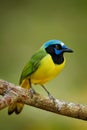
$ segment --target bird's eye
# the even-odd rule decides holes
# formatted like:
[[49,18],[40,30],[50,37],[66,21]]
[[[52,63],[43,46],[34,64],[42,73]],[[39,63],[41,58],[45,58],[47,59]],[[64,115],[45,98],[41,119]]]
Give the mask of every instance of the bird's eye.
[[58,50],[61,50],[62,48],[63,47],[59,44],[54,47]]

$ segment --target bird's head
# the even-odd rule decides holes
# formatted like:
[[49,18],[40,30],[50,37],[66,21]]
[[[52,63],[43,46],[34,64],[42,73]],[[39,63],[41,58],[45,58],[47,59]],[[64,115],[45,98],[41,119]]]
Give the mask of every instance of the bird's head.
[[44,46],[40,47],[45,49],[47,53],[51,55],[54,62],[54,63],[59,64],[61,64],[64,60],[63,54],[66,52],[70,52],[69,53],[73,52],[73,50],[67,47],[64,43],[59,40],[52,40],[48,41],[42,45]]

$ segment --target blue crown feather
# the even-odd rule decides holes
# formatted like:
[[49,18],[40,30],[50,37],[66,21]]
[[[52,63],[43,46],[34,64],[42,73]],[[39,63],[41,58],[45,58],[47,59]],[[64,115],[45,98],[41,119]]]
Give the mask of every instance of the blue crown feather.
[[58,40],[50,40],[46,42],[42,45],[41,49],[42,48],[46,48],[51,45],[60,44],[62,47],[64,44],[62,41]]

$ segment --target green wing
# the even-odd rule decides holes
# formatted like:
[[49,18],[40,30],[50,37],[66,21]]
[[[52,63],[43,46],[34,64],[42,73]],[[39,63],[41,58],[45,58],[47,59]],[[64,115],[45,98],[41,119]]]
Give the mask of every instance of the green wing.
[[40,50],[38,51],[33,55],[28,63],[27,63],[22,72],[20,80],[20,85],[22,81],[23,80],[34,72],[36,71],[40,64],[41,59],[46,56],[47,52],[46,54],[45,50]]

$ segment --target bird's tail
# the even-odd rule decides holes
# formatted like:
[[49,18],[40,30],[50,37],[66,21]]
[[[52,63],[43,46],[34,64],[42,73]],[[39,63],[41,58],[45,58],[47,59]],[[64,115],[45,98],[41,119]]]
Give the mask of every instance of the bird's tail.
[[[22,111],[24,104],[22,103],[15,102],[11,104],[10,105],[8,109],[8,114],[11,115],[14,111],[17,115],[18,114]],[[29,80],[28,79],[24,79],[21,84],[20,86],[27,89],[31,89],[30,88]]]

